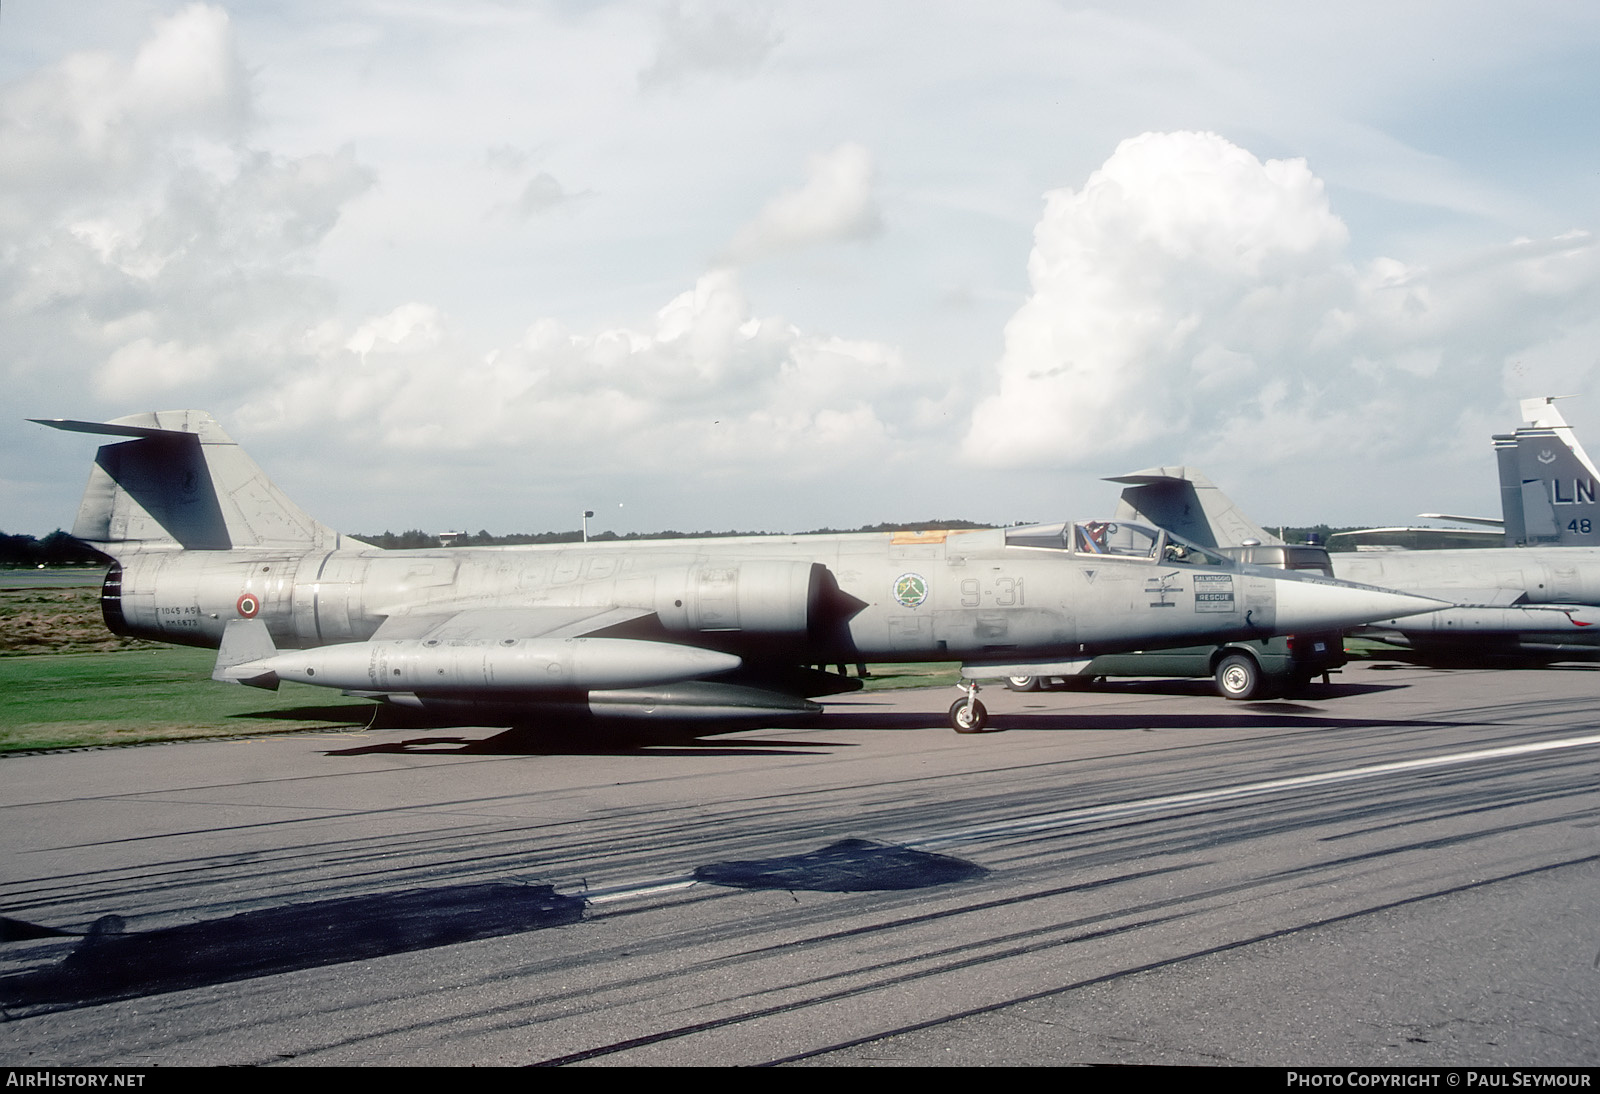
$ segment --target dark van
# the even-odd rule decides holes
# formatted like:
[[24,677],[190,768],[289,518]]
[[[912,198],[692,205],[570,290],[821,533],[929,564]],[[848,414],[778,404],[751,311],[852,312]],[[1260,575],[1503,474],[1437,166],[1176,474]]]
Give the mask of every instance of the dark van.
[[[1343,666],[1347,661],[1340,632],[1230,642],[1225,644],[1101,655],[1086,662],[1078,672],[1067,676],[1016,676],[1007,678],[1007,686],[1013,690],[1029,691],[1058,686],[1084,689],[1107,677],[1213,677],[1219,694],[1228,699],[1243,700],[1302,693],[1313,680]],[[1305,570],[1333,577],[1326,549],[1314,545],[1250,545],[1216,550],[1243,563],[1292,570]]]

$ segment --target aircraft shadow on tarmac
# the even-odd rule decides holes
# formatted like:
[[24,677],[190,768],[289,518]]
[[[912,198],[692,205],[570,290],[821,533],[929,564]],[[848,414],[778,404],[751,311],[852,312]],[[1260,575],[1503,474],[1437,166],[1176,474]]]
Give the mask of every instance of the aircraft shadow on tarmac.
[[754,860],[738,860],[709,864],[694,869],[695,880],[733,888],[846,892],[917,889],[977,879],[990,873],[982,866],[954,857],[862,839],[846,839],[812,852]]
[[[682,734],[669,740],[658,735],[629,741],[533,730],[506,730],[481,739],[455,735],[434,735],[326,750],[323,755],[338,757],[386,754],[451,757],[476,756],[638,755],[642,757],[791,756],[858,747],[855,743],[823,736],[832,731],[949,731],[941,714],[878,711],[856,713],[835,711],[819,716],[810,728],[818,735],[812,739],[740,739],[734,742]],[[1039,731],[1061,732],[1246,729],[1284,729],[1329,730],[1370,728],[1397,724],[1393,718],[1348,718],[1332,715],[1320,707],[1281,701],[1220,705],[1215,715],[1078,713],[1036,710],[991,715],[989,733]],[[1466,724],[1454,720],[1408,720],[1409,725],[1440,727]]]
[[[712,728],[607,725],[587,720],[548,719],[543,725],[499,729],[486,736],[464,736],[460,727],[441,725],[396,708],[342,705],[300,707],[234,715],[241,719],[316,722],[375,730],[414,730],[420,735],[324,751],[329,756],[388,754],[459,756],[623,755],[678,756],[786,756],[853,746],[835,739],[725,739],[728,735],[754,728],[768,728],[755,721],[748,725],[719,724]],[[1390,723],[1380,719],[1349,719],[1322,705],[1350,696],[1395,690],[1400,684],[1345,683],[1314,685],[1304,699],[1227,703],[1216,697],[1209,681],[1186,679],[1103,681],[1090,692],[1061,689],[1030,694],[1026,711],[991,714],[990,731],[1264,728],[1359,728]],[[857,697],[831,701],[828,711],[808,723],[813,731],[860,730],[900,731],[947,728],[943,714],[884,711]],[[1084,695],[1121,695],[1195,696],[1215,703],[1214,714],[1112,714],[1073,709]]]
[[[538,726],[467,727],[441,722],[403,709],[381,704],[347,706],[312,706],[234,714],[237,719],[319,723],[320,729],[411,730],[421,735],[324,751],[327,756],[356,756],[378,754],[515,756],[520,755],[613,755],[647,751],[651,755],[717,755],[804,754],[819,747],[839,748],[838,741],[741,740],[727,743],[714,738],[755,728],[772,728],[753,718],[748,724],[721,721],[708,728],[692,728],[683,723],[659,726],[597,723],[593,719],[546,716]],[[461,731],[490,733],[486,736],[463,736]]]
[[[427,888],[292,904],[143,932],[126,932],[122,916],[103,915],[70,953],[54,964],[0,977],[0,1007],[12,1013],[66,1008],[178,991],[569,925],[585,918],[585,897],[559,893],[550,885],[491,882]],[[982,878],[989,870],[960,858],[864,839],[845,839],[813,851],[761,859],[712,862],[692,871],[696,881],[725,888],[849,893],[927,888]],[[15,942],[75,934],[0,916],[0,941]]]
[[[1071,703],[1070,696],[1141,694],[1180,696],[1192,696],[1214,701],[1223,702],[1210,678],[1099,680],[1091,689],[1054,688],[1036,694],[1040,696],[1052,695]],[[1340,698],[1396,690],[1406,685],[1398,683],[1348,683],[1342,682],[1325,684],[1314,683],[1292,698],[1299,700],[1322,701],[1336,701]]]
[[326,756],[357,756],[379,754],[462,756],[593,756],[598,755],[709,756],[808,755],[819,749],[854,747],[838,741],[751,739],[720,741],[711,734],[737,732],[720,727],[713,731],[631,731],[579,726],[506,729],[483,738],[439,733],[324,751]]
[[1318,708],[1285,701],[1231,704],[1229,709],[1210,715],[1086,714],[1031,712],[1007,715],[991,715],[990,731],[1102,731],[1262,729],[1338,730],[1396,726],[1457,727],[1476,723],[1434,719],[1346,718],[1331,715]]
[[[121,916],[102,916],[72,953],[53,966],[0,977],[0,1005],[8,1009],[59,1006],[157,994],[442,946],[574,923],[583,918],[584,898],[561,894],[547,884],[477,883],[293,904],[151,931],[124,933]],[[33,926],[7,921],[17,928]]]
[[[1078,701],[1085,693],[1064,691],[1029,693],[1022,711],[991,712],[987,732],[1016,731],[1090,731],[1248,729],[1357,729],[1397,724],[1395,718],[1355,718],[1338,715],[1337,705],[1322,705],[1338,697],[1395,690],[1403,685],[1325,685],[1314,690],[1308,699],[1229,702],[1217,698],[1204,681],[1165,680],[1106,684],[1096,688],[1094,694],[1118,693],[1207,696],[1212,702],[1207,713],[1108,712],[1084,707]],[[815,723],[818,729],[881,730],[918,730],[944,726],[940,714],[847,709],[851,703],[836,703]],[[1451,720],[1407,720],[1405,724],[1441,727],[1467,724]]]
[[[888,711],[859,698],[831,701],[828,710],[806,724],[817,736],[811,739],[725,738],[743,730],[767,728],[756,721],[744,726],[716,725],[712,727],[606,725],[586,720],[551,720],[542,725],[508,728],[480,737],[463,735],[461,727],[438,726],[385,711],[368,729],[414,729],[423,735],[326,750],[328,756],[387,754],[466,756],[646,755],[651,756],[788,756],[857,746],[824,736],[830,731],[849,730],[904,731],[948,728],[943,713]],[[1027,710],[991,714],[989,732],[1038,730],[1061,731],[1248,728],[1359,728],[1391,724],[1391,719],[1345,718],[1320,704],[1346,696],[1384,692],[1404,685],[1342,684],[1314,686],[1308,701],[1268,700],[1232,704],[1216,698],[1208,682],[1192,680],[1146,680],[1100,684],[1095,693],[1191,695],[1208,698],[1210,714],[1113,714],[1074,708],[1079,694],[1063,690],[1029,695]]]

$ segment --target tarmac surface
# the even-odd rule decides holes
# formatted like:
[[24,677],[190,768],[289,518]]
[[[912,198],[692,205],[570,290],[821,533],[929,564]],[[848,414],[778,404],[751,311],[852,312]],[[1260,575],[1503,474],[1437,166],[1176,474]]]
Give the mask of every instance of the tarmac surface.
[[638,745],[574,736],[515,737],[490,731],[323,733],[21,756],[0,760],[0,1064],[939,1064],[1596,1065],[1600,1058],[1600,763],[1596,668],[1446,672],[1356,665],[1309,700],[1227,704],[1194,682],[1027,694],[985,689],[995,732],[960,737],[943,726],[954,688],[841,696],[817,724]]

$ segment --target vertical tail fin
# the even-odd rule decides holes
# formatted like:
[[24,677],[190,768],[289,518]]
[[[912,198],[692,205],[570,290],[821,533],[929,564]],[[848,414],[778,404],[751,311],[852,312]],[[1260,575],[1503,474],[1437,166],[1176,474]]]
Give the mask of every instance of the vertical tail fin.
[[1554,397],[1521,400],[1524,425],[1511,434],[1493,437],[1499,469],[1503,514],[1508,545],[1589,546],[1600,544],[1600,507],[1597,503],[1600,474],[1554,404]]
[[1122,520],[1143,520],[1163,528],[1201,546],[1214,547],[1240,546],[1249,541],[1264,544],[1282,544],[1282,540],[1260,528],[1240,511],[1232,500],[1196,469],[1181,466],[1152,468],[1106,480],[1126,484],[1115,515]]
[[142,413],[102,423],[58,419],[34,421],[57,429],[129,439],[99,448],[72,534],[114,557],[154,550],[224,550],[237,547],[334,548],[350,540],[316,521],[292,503],[205,411],[189,410]]

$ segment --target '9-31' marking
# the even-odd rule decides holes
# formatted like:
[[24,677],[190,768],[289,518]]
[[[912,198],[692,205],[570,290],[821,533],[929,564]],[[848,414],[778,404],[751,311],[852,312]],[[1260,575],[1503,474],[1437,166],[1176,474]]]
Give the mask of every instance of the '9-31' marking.
[[999,577],[994,580],[992,589],[986,593],[979,578],[965,578],[960,582],[961,607],[972,608],[981,606],[986,596],[997,607],[1024,606],[1024,582],[1022,578]]

